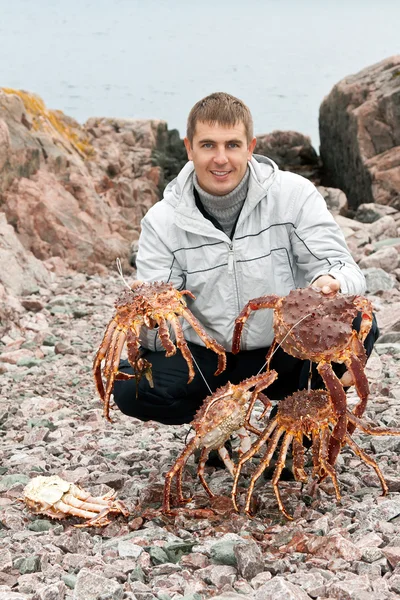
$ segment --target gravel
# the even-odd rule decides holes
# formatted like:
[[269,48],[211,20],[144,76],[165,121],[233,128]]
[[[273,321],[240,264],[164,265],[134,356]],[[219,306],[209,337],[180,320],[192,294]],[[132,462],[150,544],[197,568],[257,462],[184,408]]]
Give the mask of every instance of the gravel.
[[[154,422],[142,423],[112,410],[113,424],[104,419],[91,374],[93,356],[113,311],[113,303],[122,286],[116,274],[103,277],[79,274],[57,279],[47,287],[23,298],[21,317],[0,340],[0,600],[126,600],[183,600],[261,598],[381,600],[398,598],[400,591],[400,438],[376,437],[356,432],[353,437],[366,453],[376,459],[388,482],[390,494],[383,498],[375,470],[344,446],[336,465],[342,496],[341,504],[337,504],[330,479],[317,485],[281,482],[283,501],[295,520],[288,522],[279,511],[271,484],[263,480],[255,489],[255,518],[233,513],[226,497],[232,483],[228,473],[208,467],[205,474],[218,498],[211,503],[197,479],[195,462],[191,458],[185,470],[184,490],[195,495],[192,503],[168,517],[160,513],[164,476],[184,446],[188,425],[169,427]],[[117,517],[106,528],[74,528],[80,519],[72,517],[59,521],[31,513],[19,499],[28,480],[38,475],[58,475],[98,496],[114,488],[131,512],[129,518]],[[399,345],[394,336],[378,346],[367,366],[372,393],[364,418],[379,427],[400,427]],[[389,324],[391,304],[400,302],[399,290],[391,289],[371,297],[377,310]],[[251,471],[245,468],[240,484],[241,499]],[[348,394],[351,407],[358,401],[353,387]]]

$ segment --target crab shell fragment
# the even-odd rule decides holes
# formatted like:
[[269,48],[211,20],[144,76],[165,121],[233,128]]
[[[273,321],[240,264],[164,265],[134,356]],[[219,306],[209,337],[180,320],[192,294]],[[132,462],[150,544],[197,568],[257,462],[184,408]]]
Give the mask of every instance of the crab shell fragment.
[[126,518],[130,513],[121,500],[115,500],[115,492],[112,490],[103,496],[99,497],[94,497],[75,484],[68,482],[57,476],[38,476],[31,480],[24,489],[22,501],[35,513],[46,515],[54,519],[63,519],[70,515],[85,518],[86,522],[75,527],[100,526],[105,526],[110,523],[109,514],[123,514]]

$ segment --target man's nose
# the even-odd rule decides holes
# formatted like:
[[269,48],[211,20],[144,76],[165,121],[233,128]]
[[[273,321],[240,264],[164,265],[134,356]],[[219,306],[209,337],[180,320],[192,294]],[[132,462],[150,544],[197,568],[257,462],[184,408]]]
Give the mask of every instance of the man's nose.
[[219,149],[218,147],[213,161],[220,165],[227,163],[228,161],[226,154],[225,147],[220,147]]

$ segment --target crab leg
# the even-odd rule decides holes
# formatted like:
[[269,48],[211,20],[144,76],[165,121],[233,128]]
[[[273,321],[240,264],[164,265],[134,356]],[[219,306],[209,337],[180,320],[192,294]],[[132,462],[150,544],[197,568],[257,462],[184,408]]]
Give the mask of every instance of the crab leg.
[[277,420],[275,417],[268,426],[256,441],[246,453],[241,456],[236,467],[234,481],[232,491],[232,502],[234,507],[237,512],[239,512],[239,510],[236,499],[238,483],[242,468],[245,462],[251,459],[254,455],[268,439],[271,435],[275,428],[277,424]]
[[[125,331],[121,331],[118,336],[111,359],[111,364],[107,364],[107,382],[104,400],[103,413],[104,417],[110,422],[112,421],[109,414],[110,406],[110,399],[115,379],[115,375],[118,371],[120,357],[124,343],[125,343],[126,335]],[[106,368],[105,366],[104,372],[106,372]]]
[[318,364],[317,369],[321,376],[324,382],[332,401],[337,421],[332,433],[329,450],[329,462],[332,466],[336,460],[346,433],[347,427],[347,402],[346,395],[340,381],[334,372],[330,363],[326,363],[324,360]]
[[185,339],[183,333],[182,327],[180,322],[178,318],[175,314],[170,314],[169,318],[176,336],[176,343],[181,352],[183,357],[188,365],[189,373],[188,384],[191,383],[195,375],[193,364],[193,360],[192,355],[188,347]]
[[286,433],[283,439],[280,450],[275,470],[272,479],[272,483],[279,507],[281,511],[289,520],[293,520],[293,517],[289,515],[284,506],[281,497],[279,487],[279,480],[286,461],[287,452],[293,438],[293,436],[288,433]]
[[349,411],[348,412],[348,418],[353,424],[364,432],[368,434],[380,436],[400,436],[400,429],[392,428],[371,427],[365,422]]
[[[237,430],[237,434],[240,440],[239,454],[240,456],[247,452],[250,449],[251,445],[251,440],[244,426]],[[253,432],[253,429],[252,428],[249,430]],[[258,435],[262,434],[258,431]],[[234,473],[230,473],[233,475],[234,477]]]
[[206,347],[212,350],[218,354],[218,367],[214,375],[219,375],[226,367],[226,355],[224,347],[211,337],[192,313],[189,309],[185,308],[182,312],[182,317],[189,323],[199,336],[201,340],[205,343]]
[[381,484],[382,490],[382,495],[385,496],[388,492],[388,487],[381,471],[375,460],[364,452],[348,434],[345,437],[346,442],[359,457],[366,463],[373,467],[379,478]]
[[[345,363],[348,370],[351,374],[360,400],[353,411],[356,417],[361,417],[365,411],[369,395],[369,384],[363,366],[363,362],[365,365],[366,358],[364,346],[358,338],[356,332],[353,332],[353,336],[351,345],[354,351],[354,354],[350,356],[349,360]],[[355,428],[354,424],[349,424],[347,429],[350,435],[354,432]]]
[[101,362],[105,357],[114,334],[115,329],[119,324],[113,319],[109,324],[103,337],[103,339],[94,359],[93,368],[94,377],[96,388],[101,399],[104,403],[105,393],[101,371]]
[[[160,316],[158,320],[159,328],[159,334],[162,344],[166,351],[166,357],[173,356],[176,352],[176,347],[171,340],[169,330],[165,319]],[[171,317],[173,313],[172,313],[167,316],[167,320],[172,320]]]
[[280,297],[272,294],[268,296],[264,296],[250,300],[245,306],[235,320],[235,324],[232,341],[232,353],[237,354],[240,349],[240,343],[243,327],[249,316],[252,311],[268,308],[274,308],[280,299]]
[[285,433],[285,429],[282,427],[278,427],[274,432],[268,444],[266,452],[251,479],[248,490],[246,498],[245,511],[251,517],[250,505],[251,503],[251,499],[256,481],[257,481],[264,471],[269,465],[271,459],[281,437]]
[[[330,461],[330,439],[331,435],[328,426],[322,426],[321,436],[320,455],[319,457],[321,466],[325,469],[326,473],[330,475],[333,483],[337,500],[339,502],[341,498],[336,472],[334,467]],[[325,475],[321,476],[324,480]]]
[[[93,510],[85,510],[79,507],[83,505],[80,502],[79,505],[70,503],[71,498],[69,494],[69,498],[67,503],[61,500],[57,502],[54,506],[60,510],[65,514],[70,514],[74,516],[81,517],[88,519],[98,518],[100,510],[95,511]],[[101,506],[101,510],[104,510],[108,512],[107,508]]]
[[182,466],[178,471],[176,474],[176,484],[177,500],[178,504],[182,504],[189,503],[192,499],[192,497],[185,498],[183,494],[182,486],[182,482],[183,470],[184,466]]
[[173,466],[170,470],[165,477],[162,512],[166,514],[170,514],[171,510],[170,501],[171,485],[173,477],[183,470],[183,468],[187,461],[189,457],[200,444],[200,436],[195,436],[189,443],[178,458]]
[[[249,400],[249,406],[246,413],[245,422],[245,428],[259,436],[261,432],[251,425],[250,420],[252,411],[257,398],[264,404],[265,408],[260,418],[262,418],[267,410],[271,407],[271,403],[268,397],[260,392],[272,384],[276,379],[278,375],[276,371],[274,370],[268,372],[268,378],[265,379],[265,374],[251,377],[245,383],[249,383],[253,380],[256,385]],[[264,378],[260,383],[260,377]]]
[[372,308],[372,304],[367,298],[359,297],[355,297],[354,304],[359,312],[361,313],[361,322],[359,334],[359,337],[363,343],[370,330],[372,325],[372,314],[373,316]]
[[212,492],[207,483],[204,476],[204,470],[205,466],[209,453],[209,449],[204,447],[202,449],[199,461],[197,473],[200,480],[205,490],[210,498],[214,498],[214,493]]
[[277,343],[276,338],[274,338],[270,347],[267,353],[266,358],[266,370],[269,371],[270,369],[270,365]]
[[292,443],[293,465],[293,473],[296,480],[304,483],[308,480],[306,473],[304,469],[304,448],[301,442],[294,436]]

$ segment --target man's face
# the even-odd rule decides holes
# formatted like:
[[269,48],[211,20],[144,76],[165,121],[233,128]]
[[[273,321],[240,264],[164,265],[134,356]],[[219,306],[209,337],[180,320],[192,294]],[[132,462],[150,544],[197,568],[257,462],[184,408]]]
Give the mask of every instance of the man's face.
[[216,123],[212,125],[204,122],[197,122],[192,144],[186,137],[184,141],[189,160],[193,161],[199,185],[205,191],[213,195],[220,196],[226,195],[236,188],[244,176],[247,168],[247,163],[250,159],[256,143],[256,137],[248,144],[244,125],[242,122],[236,123],[234,127],[226,127]]

